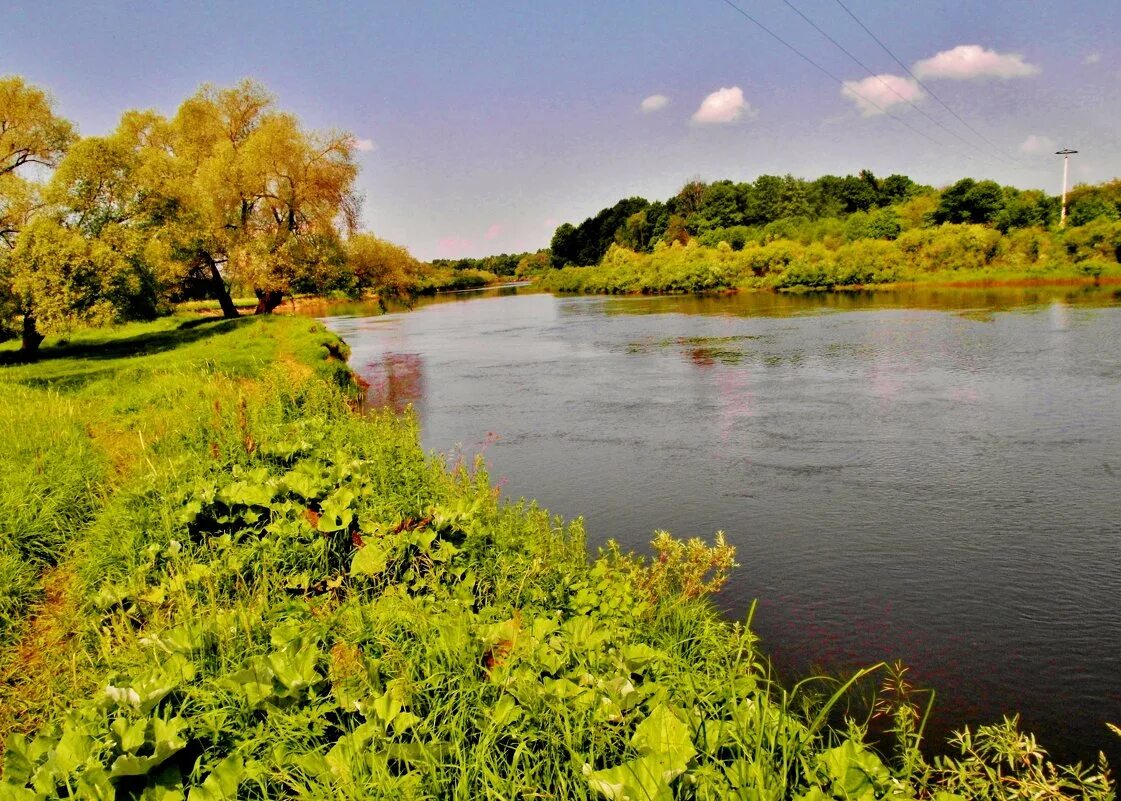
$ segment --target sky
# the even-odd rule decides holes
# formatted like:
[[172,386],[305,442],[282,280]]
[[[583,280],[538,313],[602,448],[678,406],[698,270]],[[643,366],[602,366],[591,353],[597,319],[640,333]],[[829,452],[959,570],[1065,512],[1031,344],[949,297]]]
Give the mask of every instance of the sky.
[[[360,2],[24,2],[8,0],[0,25],[0,74],[18,74],[53,93],[57,110],[90,136],[111,131],[125,109],[152,108],[169,115],[205,81],[226,87],[247,76],[261,81],[310,128],[350,130],[358,143],[364,227],[426,259],[524,251],[546,246],[559,222],[577,223],[628,195],[664,200],[692,178],[749,180],[766,173],[812,177],[870,169],[878,175],[901,173],[935,186],[969,175],[1058,193],[1061,183],[1060,146],[1081,151],[1071,161],[1071,182],[1097,182],[1121,175],[1121,20],[1115,0],[922,0],[651,0],[411,0]],[[816,62],[816,68],[743,16],[752,17]],[[909,74],[862,29],[844,5],[908,67]],[[870,68],[866,71],[806,20]]]

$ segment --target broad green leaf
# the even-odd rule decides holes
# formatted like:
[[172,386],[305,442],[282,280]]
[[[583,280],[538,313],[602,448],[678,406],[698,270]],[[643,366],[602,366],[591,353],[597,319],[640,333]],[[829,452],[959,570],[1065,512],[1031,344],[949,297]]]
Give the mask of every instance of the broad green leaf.
[[379,539],[367,539],[363,546],[356,551],[351,563],[350,576],[364,576],[371,577],[376,576],[383,572],[387,566],[389,552],[384,542]]
[[672,801],[673,797],[670,782],[684,771],[668,764],[656,755],[647,755],[612,768],[591,772],[587,766],[585,770],[590,788],[611,801]]
[[38,794],[33,790],[26,787],[12,783],[4,782],[0,782],[0,801],[39,801],[42,796]]
[[297,693],[318,682],[322,678],[316,670],[319,651],[315,646],[306,644],[298,640],[288,645],[284,650],[272,653],[267,658],[268,664],[276,678],[284,687],[288,696]]
[[356,495],[350,488],[342,487],[324,500],[321,505],[321,513],[317,525],[318,530],[325,532],[331,532],[347,529],[354,520],[354,511],[352,507]]
[[633,673],[638,672],[651,663],[664,657],[663,653],[642,643],[638,643],[625,646],[621,649],[622,655],[628,669]]
[[88,767],[78,778],[76,797],[93,801],[115,801],[117,794],[108,774],[98,765]]
[[[167,721],[157,718],[151,721],[150,734],[153,745],[152,753],[147,756],[140,756],[130,753],[118,757],[113,763],[111,770],[111,777],[146,775],[184,747],[187,742],[181,735],[187,726],[185,719],[177,717]],[[133,753],[136,748],[127,749]]]
[[235,481],[218,491],[216,498],[230,508],[237,506],[253,507],[268,507],[275,495],[275,488],[266,482],[258,483],[251,481]]
[[503,695],[491,711],[489,717],[492,724],[497,727],[502,728],[514,722],[522,716],[522,710],[517,704],[514,698],[508,695]]
[[696,753],[687,726],[663,704],[659,704],[637,727],[630,743],[641,755],[657,755],[669,764],[683,771],[688,762]]
[[245,775],[245,768],[242,758],[235,754],[227,757],[218,764],[200,785],[192,788],[188,794],[188,801],[236,801],[238,787]]
[[890,773],[875,754],[851,740],[847,740],[839,746],[827,750],[818,756],[817,760],[825,775],[833,783],[833,793],[852,799],[874,799],[879,789],[890,780]]
[[195,675],[194,665],[181,654],[173,654],[159,666],[121,686],[108,686],[104,691],[107,698],[119,706],[130,707],[142,714],[148,714],[165,697],[183,684],[192,680]]
[[275,691],[273,681],[273,672],[263,657],[256,657],[248,661],[247,667],[219,680],[219,685],[233,690],[244,695],[252,708],[256,708],[265,702],[275,697]]
[[302,461],[295,468],[284,475],[281,479],[281,486],[285,489],[308,501],[318,500],[326,492],[327,484],[325,476],[321,468],[312,461]]
[[419,717],[406,711],[402,711],[395,716],[392,721],[392,727],[394,735],[399,737],[411,728],[423,720]]
[[479,626],[478,635],[484,646],[488,648],[494,648],[498,646],[511,647],[516,641],[521,630],[519,622],[515,619],[510,619],[505,621]]
[[398,685],[394,684],[371,704],[371,709],[386,728],[401,711],[403,707],[403,693]]
[[109,727],[119,750],[125,753],[134,753],[145,744],[145,736],[149,721],[142,718],[131,723],[125,718],[116,718]]

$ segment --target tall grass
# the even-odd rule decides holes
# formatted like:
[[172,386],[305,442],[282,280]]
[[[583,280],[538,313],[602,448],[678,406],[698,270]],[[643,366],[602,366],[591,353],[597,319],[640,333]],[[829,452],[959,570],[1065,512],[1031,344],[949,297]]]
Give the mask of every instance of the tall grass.
[[74,401],[52,391],[7,385],[0,395],[0,476],[0,578],[0,644],[11,642],[28,604],[36,595],[37,576],[43,568],[54,563],[65,553],[73,535],[87,522],[97,504],[106,468],[104,454],[95,446]]

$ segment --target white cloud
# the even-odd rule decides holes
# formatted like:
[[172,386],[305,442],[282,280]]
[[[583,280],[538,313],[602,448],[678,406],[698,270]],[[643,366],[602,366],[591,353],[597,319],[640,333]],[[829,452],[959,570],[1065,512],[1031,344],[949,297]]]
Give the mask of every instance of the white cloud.
[[500,237],[505,230],[505,226],[499,223],[494,223],[489,226],[485,233],[484,237],[488,242]]
[[921,79],[929,79],[940,78],[958,80],[967,80],[988,77],[1006,79],[1029,76],[1040,72],[1039,68],[1024,61],[1022,55],[1009,53],[1001,54],[978,45],[960,45],[950,50],[943,51],[930,58],[921,60],[915,64],[913,71]]
[[354,137],[352,142],[355,149],[361,152],[370,152],[376,149],[376,145],[372,139]]
[[667,106],[669,102],[669,98],[661,94],[655,94],[645,98],[640,105],[642,113],[649,113],[661,110]]
[[754,116],[755,112],[744,98],[741,87],[735,86],[728,88],[722,88],[709,94],[702,102],[700,106],[692,116],[692,122],[699,124],[725,124],[734,122],[745,115]]
[[1089,65],[1096,64],[1101,62],[1102,57],[1100,53],[1095,52],[1087,55],[1083,61],[1084,64]]
[[889,74],[868,77],[859,81],[844,81],[841,91],[842,95],[854,101],[864,116],[875,116],[883,113],[893,105],[918,101],[925,96],[917,82],[911,79]]
[[1019,147],[1020,152],[1029,155],[1038,155],[1048,153],[1053,153],[1056,149],[1056,145],[1054,141],[1047,136],[1030,134]]

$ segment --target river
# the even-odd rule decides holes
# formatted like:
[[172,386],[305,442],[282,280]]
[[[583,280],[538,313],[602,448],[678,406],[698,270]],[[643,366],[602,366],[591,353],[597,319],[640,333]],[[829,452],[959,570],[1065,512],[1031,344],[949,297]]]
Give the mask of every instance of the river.
[[642,550],[656,528],[687,538],[725,531],[742,565],[715,602],[736,619],[758,598],[753,627],[783,675],[847,671],[885,659],[906,662],[911,683],[938,690],[929,734],[942,740],[953,727],[995,721],[1016,711],[1056,758],[1091,761],[1101,749],[1121,765],[1121,740],[1106,730],[1105,721],[1121,723],[1121,293],[1115,288],[1034,287],[994,289],[926,288],[870,293],[791,295],[757,293],[720,297],[559,297],[513,289],[424,304],[411,311],[379,315],[362,307],[334,307],[324,321],[352,345],[352,366],[371,383],[370,402],[400,409],[411,403],[420,417],[425,447],[447,453],[482,454],[507,498],[529,497],[558,514],[584,517],[591,547],[611,539]]

